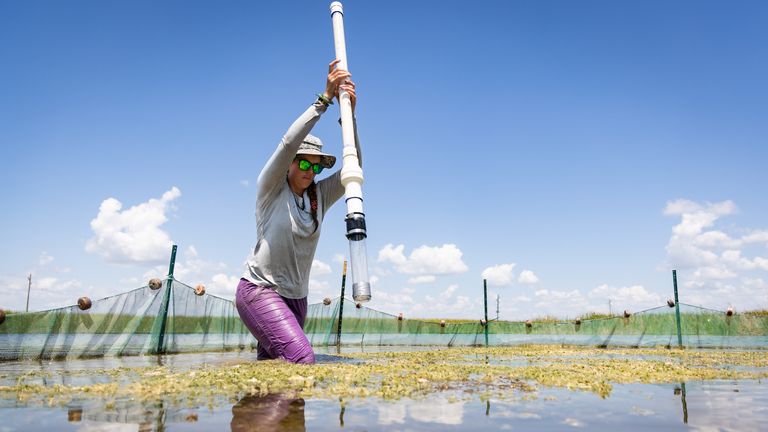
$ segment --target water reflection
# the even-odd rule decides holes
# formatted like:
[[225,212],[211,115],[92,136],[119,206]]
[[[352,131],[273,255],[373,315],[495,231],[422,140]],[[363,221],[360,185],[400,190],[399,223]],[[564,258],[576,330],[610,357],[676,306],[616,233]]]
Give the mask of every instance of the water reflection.
[[[419,424],[445,425],[458,426],[464,424],[464,417],[465,401],[460,401],[450,402],[446,399],[442,397],[434,397],[427,400],[410,400],[398,402],[390,402],[379,404],[376,408],[378,412],[378,425],[384,426],[413,424],[415,422]],[[488,400],[487,406],[488,408],[490,403]]]
[[256,431],[260,432],[283,431],[305,431],[305,415],[304,410],[305,404],[304,399],[280,394],[272,394],[264,396],[246,396],[232,407],[231,431],[235,432]]
[[675,387],[675,395],[680,397],[680,399],[683,403],[683,423],[688,424],[688,405],[685,400],[685,383],[681,382],[679,387]]

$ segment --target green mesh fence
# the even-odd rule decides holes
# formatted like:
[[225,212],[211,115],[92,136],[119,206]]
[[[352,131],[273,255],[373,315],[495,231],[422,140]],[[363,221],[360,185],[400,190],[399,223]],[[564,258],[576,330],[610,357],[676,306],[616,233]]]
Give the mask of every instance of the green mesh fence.
[[[486,328],[480,321],[465,323],[447,323],[403,318],[364,307],[357,308],[355,302],[344,300],[341,339],[338,334],[338,313],[340,302],[338,298],[327,305],[322,303],[310,305],[305,330],[313,345],[376,345],[422,345],[461,346],[484,345]],[[487,325],[489,345],[548,344],[608,346],[679,346],[674,307],[662,306],[631,314],[628,318],[621,316],[608,318],[565,321],[524,322],[490,321]],[[680,303],[681,341],[683,347],[742,348],[768,349],[768,314],[734,314],[730,316],[725,312]]]
[[[342,300],[337,298],[328,302],[309,305],[304,329],[313,346],[340,345],[376,346],[399,345],[465,346],[484,345],[487,330],[489,345],[556,344],[601,346],[669,346],[762,349],[768,348],[768,315],[743,313],[729,315],[725,312],[683,304],[679,304],[681,333],[679,341],[674,307],[661,306],[624,316],[574,321],[533,321],[526,322],[492,321],[484,325],[480,321],[459,323],[404,318],[361,306],[347,299],[343,300],[342,332],[338,332]],[[242,323],[232,301],[207,294],[197,295],[192,287],[171,279],[155,290],[146,286],[114,296],[94,301],[86,311],[74,306],[38,312],[8,314],[0,325],[0,360],[70,358],[252,349],[257,343]]]
[[38,312],[8,314],[0,327],[0,360],[68,358],[80,358],[147,354],[163,352],[171,353],[226,350],[255,346],[255,341],[240,320],[232,301],[206,294],[199,296],[188,286],[173,279],[170,285],[165,281],[157,291],[146,286],[114,296],[94,301],[89,309],[81,310],[77,305]]

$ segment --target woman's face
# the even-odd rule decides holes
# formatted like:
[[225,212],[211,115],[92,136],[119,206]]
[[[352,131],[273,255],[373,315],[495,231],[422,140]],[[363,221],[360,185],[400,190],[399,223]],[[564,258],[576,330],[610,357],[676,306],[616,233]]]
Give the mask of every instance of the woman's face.
[[318,155],[299,154],[293,161],[289,169],[288,176],[289,183],[295,192],[301,191],[302,192],[310,186],[314,180],[315,174],[311,167],[307,171],[302,171],[299,167],[299,160],[303,159],[313,164],[321,163],[320,162],[322,158]]

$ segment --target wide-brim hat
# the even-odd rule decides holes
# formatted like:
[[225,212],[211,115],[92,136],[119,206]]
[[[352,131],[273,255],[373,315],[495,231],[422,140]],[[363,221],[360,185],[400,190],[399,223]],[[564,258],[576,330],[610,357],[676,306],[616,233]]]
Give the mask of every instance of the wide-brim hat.
[[320,164],[326,168],[332,168],[336,161],[336,157],[332,155],[322,152],[323,143],[318,137],[308,134],[304,139],[297,152],[297,155],[303,154],[308,155],[316,155],[321,156]]

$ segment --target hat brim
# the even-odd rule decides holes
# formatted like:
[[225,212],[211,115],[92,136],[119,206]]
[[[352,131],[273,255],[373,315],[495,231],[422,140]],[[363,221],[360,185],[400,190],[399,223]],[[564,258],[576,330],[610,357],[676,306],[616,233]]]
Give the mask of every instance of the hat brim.
[[302,149],[296,154],[298,155],[302,154],[309,155],[316,155],[322,157],[320,162],[323,167],[329,169],[334,166],[336,161],[336,157],[332,155],[328,154],[312,149]]

